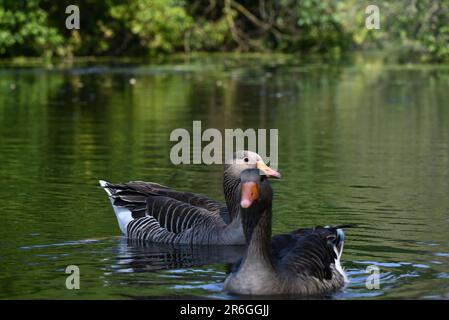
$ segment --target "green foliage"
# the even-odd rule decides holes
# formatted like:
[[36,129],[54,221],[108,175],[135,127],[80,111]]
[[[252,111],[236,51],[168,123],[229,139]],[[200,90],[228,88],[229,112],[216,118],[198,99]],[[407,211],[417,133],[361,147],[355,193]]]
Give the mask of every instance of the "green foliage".
[[399,39],[402,45],[401,50],[401,57],[405,60],[409,60],[411,55],[419,58],[424,61],[449,61],[449,0],[434,1],[430,0],[421,0],[408,3],[399,3],[390,1],[385,4],[385,11],[389,13],[387,16],[386,25],[388,32],[388,37],[390,40]]
[[39,7],[39,0],[19,1],[7,1],[4,0],[0,2],[0,56],[10,56],[18,53],[24,55],[45,55],[50,56],[54,54],[58,46],[63,45],[64,39],[55,27],[49,27],[48,13]]
[[337,8],[338,2],[330,0],[305,0],[300,2],[301,5],[294,5],[295,1],[286,1],[286,7],[294,8],[294,13],[291,17],[295,20],[289,22],[293,25],[296,25],[297,41],[288,44],[289,47],[296,47],[295,43],[299,43],[301,49],[314,48],[318,51],[326,51],[332,48],[338,48],[347,46],[350,42],[341,26],[340,17]]
[[110,9],[111,17],[121,22],[127,30],[138,38],[140,46],[151,53],[160,52],[168,53],[183,49],[186,32],[193,26],[193,18],[189,16],[184,8],[184,1],[180,0],[132,0],[119,5],[113,6]]
[[191,23],[191,27],[186,36],[187,51],[193,50],[194,51],[203,51],[216,50],[224,47],[227,39],[228,39],[227,35],[229,31],[228,25],[225,18],[223,17],[218,20],[212,21],[202,18],[198,19],[196,24]]
[[449,0],[433,1],[435,0],[403,1],[392,0],[379,2],[381,30],[369,30],[364,27],[366,15],[364,13],[367,3],[356,0],[342,1],[341,11],[343,15],[343,28],[353,34],[354,43],[363,48],[379,47],[392,49],[398,53],[399,60],[403,62],[416,60],[426,62],[449,62]]
[[421,61],[449,62],[449,0],[382,1],[378,3],[381,16],[381,30],[368,30],[365,26],[365,9],[368,4],[377,4],[358,0],[280,0],[276,1],[266,0],[253,1],[247,0],[109,0],[104,1],[84,0],[75,1],[81,11],[81,30],[66,30],[65,25],[65,8],[74,1],[32,0],[0,0],[0,57],[31,56],[100,56],[165,54],[182,51],[246,51],[313,52],[340,53],[352,48],[394,48],[404,62],[417,59]]

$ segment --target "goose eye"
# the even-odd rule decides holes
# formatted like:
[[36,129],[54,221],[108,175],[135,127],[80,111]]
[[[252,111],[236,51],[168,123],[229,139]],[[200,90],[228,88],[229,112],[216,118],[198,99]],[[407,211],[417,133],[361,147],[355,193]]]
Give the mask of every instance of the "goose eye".
[[245,157],[244,160],[244,162],[247,162],[245,163],[249,162],[249,161],[248,157]]

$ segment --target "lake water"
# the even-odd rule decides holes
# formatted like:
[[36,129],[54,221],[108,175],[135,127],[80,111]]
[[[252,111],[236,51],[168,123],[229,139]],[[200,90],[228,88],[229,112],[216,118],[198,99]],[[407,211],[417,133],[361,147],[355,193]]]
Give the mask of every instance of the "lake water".
[[[449,298],[449,66],[402,66],[383,64],[375,60],[355,60],[336,65],[319,62],[304,63],[283,56],[261,57],[230,57],[195,59],[156,65],[120,62],[79,63],[70,68],[18,67],[3,66],[0,70],[0,238],[0,298],[110,299],[115,298],[236,298],[223,291],[222,285],[232,261],[242,253],[238,248],[190,248],[132,244],[121,237],[116,220],[105,193],[97,184],[98,178],[116,182],[140,179],[157,182],[182,190],[200,193],[222,200],[222,167],[218,165],[172,165],[168,156],[174,143],[169,141],[170,132],[176,128],[192,129],[192,120],[201,120],[203,128],[279,128],[279,167],[284,179],[271,182],[275,192],[273,230],[275,234],[306,226],[353,223],[357,228],[347,229],[343,264],[351,282],[331,299]],[[80,290],[66,290],[67,265],[78,265],[81,273]],[[380,288],[371,290],[366,287],[367,267],[375,265],[380,270]]]

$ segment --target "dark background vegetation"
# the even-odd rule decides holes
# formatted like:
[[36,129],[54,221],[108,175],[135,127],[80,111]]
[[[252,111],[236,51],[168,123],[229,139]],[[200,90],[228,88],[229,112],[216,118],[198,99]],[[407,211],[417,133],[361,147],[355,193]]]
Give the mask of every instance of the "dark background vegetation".
[[[449,62],[449,0],[436,1],[432,0],[361,1],[355,0],[255,0],[251,1],[221,0],[82,0],[74,1],[34,0],[0,0],[0,57],[10,58],[20,56],[44,57],[105,56],[141,56],[158,55],[176,52],[217,51],[326,53],[338,57],[343,53],[357,49],[375,48],[394,52],[402,61]],[[69,3],[79,5],[81,14],[81,30],[69,30],[65,29],[66,7]],[[380,30],[365,29],[366,7],[371,4],[379,5],[382,25]]]

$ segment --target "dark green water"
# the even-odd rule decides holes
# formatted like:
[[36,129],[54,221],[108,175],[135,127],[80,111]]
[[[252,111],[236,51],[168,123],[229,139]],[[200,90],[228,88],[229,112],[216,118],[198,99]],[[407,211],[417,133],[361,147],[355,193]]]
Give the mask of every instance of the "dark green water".
[[[204,128],[279,128],[279,167],[284,179],[274,182],[274,233],[286,232],[301,226],[349,223],[359,224],[357,228],[347,230],[343,265],[351,279],[346,289],[332,298],[449,298],[449,68],[440,66],[394,66],[371,62],[332,66],[324,64],[303,64],[278,58],[237,60],[224,58],[219,61],[200,59],[191,62],[156,66],[102,63],[62,69],[3,67],[0,71],[0,298],[102,298],[200,297],[232,298],[221,289],[228,267],[226,259],[236,253],[212,248],[205,251],[129,244],[120,237],[115,217],[104,192],[97,185],[98,178],[114,182],[140,179],[158,182],[181,190],[197,192],[222,200],[222,166],[185,165],[177,167],[170,162],[170,131],[176,128],[192,129],[192,120],[201,120]],[[66,290],[65,267],[76,264],[81,270],[81,290]],[[368,265],[379,266],[381,274],[379,291],[365,288]]]

